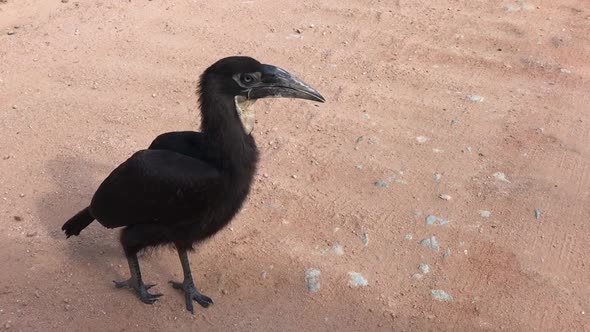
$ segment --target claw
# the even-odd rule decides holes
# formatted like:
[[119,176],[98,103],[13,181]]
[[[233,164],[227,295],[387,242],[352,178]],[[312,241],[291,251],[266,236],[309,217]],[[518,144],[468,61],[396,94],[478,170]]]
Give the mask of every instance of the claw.
[[129,279],[124,281],[113,281],[116,288],[121,288],[125,287],[129,288],[134,289],[136,293],[139,297],[141,301],[147,304],[152,304],[157,301],[159,297],[164,295],[160,293],[152,294],[147,291],[151,288],[156,284],[143,284],[140,280],[139,284],[132,279]]
[[193,306],[193,300],[203,307],[206,308],[213,303],[212,299],[204,295],[197,291],[192,282],[188,282],[186,281],[182,283],[178,282],[170,281],[169,282],[174,289],[181,289],[185,294],[186,307],[189,312],[194,313]]

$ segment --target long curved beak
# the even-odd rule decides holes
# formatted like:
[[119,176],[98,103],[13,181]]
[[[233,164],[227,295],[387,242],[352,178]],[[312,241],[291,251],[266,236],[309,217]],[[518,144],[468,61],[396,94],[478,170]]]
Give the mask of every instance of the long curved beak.
[[247,99],[257,99],[271,97],[297,98],[310,100],[318,102],[325,102],[325,98],[317,91],[301,80],[282,69],[275,66],[264,64],[261,71],[261,81],[257,86],[253,87],[247,91]]

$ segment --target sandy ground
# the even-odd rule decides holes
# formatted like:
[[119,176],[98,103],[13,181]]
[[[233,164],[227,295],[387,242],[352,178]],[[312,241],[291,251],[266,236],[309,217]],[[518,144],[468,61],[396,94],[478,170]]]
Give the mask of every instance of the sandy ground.
[[[590,109],[590,11],[586,1],[258,1],[74,1],[0,0],[0,328],[12,331],[78,330],[125,331],[199,330],[226,331],[374,331],[590,331]],[[261,150],[260,169],[248,203],[232,224],[191,255],[193,272],[202,291],[216,301],[209,309],[198,308],[194,316],[184,310],[182,295],[167,285],[168,280],[181,278],[181,267],[174,251],[164,250],[141,257],[144,279],[165,295],[153,306],[144,305],[129,291],[115,289],[110,280],[128,277],[128,269],[117,240],[118,232],[93,224],[79,236],[67,241],[59,229],[64,221],[88,203],[99,182],[117,165],[164,131],[198,129],[195,82],[202,70],[221,57],[243,53],[290,70],[318,89],[329,100],[325,105],[284,99],[258,102],[258,123],[254,133]],[[304,277],[306,269],[320,270],[320,290],[309,292]],[[349,272],[361,273],[368,286],[352,286]],[[428,273],[418,267],[427,263]]]

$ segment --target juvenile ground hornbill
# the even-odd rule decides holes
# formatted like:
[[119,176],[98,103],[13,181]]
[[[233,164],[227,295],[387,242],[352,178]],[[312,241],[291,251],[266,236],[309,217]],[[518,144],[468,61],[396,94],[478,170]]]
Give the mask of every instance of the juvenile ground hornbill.
[[162,134],[155,139],[147,150],[138,151],[114,170],[99,187],[89,205],[65,223],[62,228],[67,236],[77,235],[94,220],[108,228],[124,227],[121,233],[120,240],[128,261],[131,276],[127,281],[114,281],[116,288],[127,287],[133,289],[144,303],[153,304],[162,294],[152,294],[147,291],[154,285],[143,284],[137,254],[142,248],[172,243],[177,249],[183,270],[184,282],[170,282],[174,288],[184,291],[187,310],[193,312],[193,299],[205,308],[212,303],[211,299],[198,291],[193,282],[187,252],[197,243],[211,236],[227,225],[238,211],[249,192],[258,159],[257,147],[251,133],[254,122],[254,111],[248,108],[256,99],[271,97],[301,98],[324,103],[324,98],[315,90],[283,69],[271,65],[263,64],[249,57],[229,57],[220,60],[205,70],[199,81],[199,99],[202,116],[201,132],[173,132]]

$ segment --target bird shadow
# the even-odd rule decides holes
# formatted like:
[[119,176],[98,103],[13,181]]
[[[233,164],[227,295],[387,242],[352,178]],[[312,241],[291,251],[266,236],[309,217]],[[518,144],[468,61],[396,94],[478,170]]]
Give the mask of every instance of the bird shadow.
[[[92,197],[101,180],[112,170],[112,166],[91,161],[76,156],[60,155],[46,163],[45,167],[46,173],[53,183],[52,189],[44,193],[37,199],[36,206],[41,225],[46,228],[46,232],[52,241],[63,241],[67,247],[64,251],[72,261],[83,262],[96,262],[103,261],[104,263],[96,268],[115,270],[106,262],[115,257],[120,258],[121,252],[117,238],[118,233],[106,230],[96,223],[92,223],[78,236],[66,240],[65,234],[61,231],[61,226],[71,217],[89,204]],[[101,260],[95,258],[102,256],[106,258]]]

